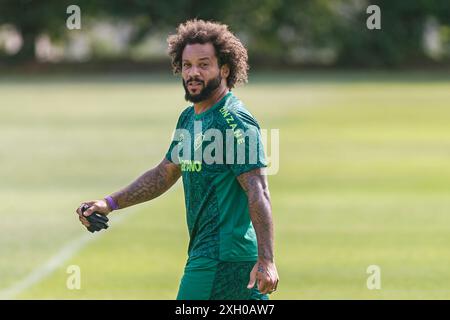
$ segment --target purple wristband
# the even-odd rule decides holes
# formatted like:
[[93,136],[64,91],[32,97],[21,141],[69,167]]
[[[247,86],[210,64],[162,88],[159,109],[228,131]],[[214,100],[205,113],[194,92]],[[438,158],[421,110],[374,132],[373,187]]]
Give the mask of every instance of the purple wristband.
[[107,201],[109,205],[113,212],[114,209],[115,210],[119,209],[119,208],[117,204],[111,196],[106,196],[108,197],[103,198]]

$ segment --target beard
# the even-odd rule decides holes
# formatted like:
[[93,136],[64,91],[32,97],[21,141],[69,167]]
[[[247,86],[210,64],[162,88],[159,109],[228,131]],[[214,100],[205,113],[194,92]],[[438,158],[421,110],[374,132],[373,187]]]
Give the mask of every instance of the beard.
[[[204,81],[202,81],[196,78],[191,78],[186,81],[182,79],[183,86],[185,90],[185,100],[193,103],[197,103],[205,100],[209,98],[213,92],[215,90],[219,87],[222,79],[220,75],[220,73],[217,77],[210,80],[205,85]],[[191,82],[189,81],[194,81],[198,82],[202,84],[203,88],[199,93],[194,95],[190,94],[190,93],[187,87],[187,82]]]

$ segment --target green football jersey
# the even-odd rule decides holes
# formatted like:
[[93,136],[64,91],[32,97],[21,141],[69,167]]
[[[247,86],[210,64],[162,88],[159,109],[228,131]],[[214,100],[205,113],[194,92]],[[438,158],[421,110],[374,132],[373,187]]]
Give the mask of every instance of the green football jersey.
[[259,125],[252,115],[248,112],[239,99],[230,92],[209,109],[199,114],[195,114],[193,106],[186,108],[179,117],[174,137],[165,158],[180,165],[184,190],[187,222],[190,239],[188,250],[188,257],[203,256],[224,261],[255,261],[257,257],[257,239],[249,214],[247,195],[240,185],[236,177],[248,171],[266,166]]

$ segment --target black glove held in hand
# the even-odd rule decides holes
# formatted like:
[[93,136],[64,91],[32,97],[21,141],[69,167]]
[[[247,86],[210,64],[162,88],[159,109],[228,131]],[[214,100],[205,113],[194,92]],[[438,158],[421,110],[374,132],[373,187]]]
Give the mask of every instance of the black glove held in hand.
[[[94,231],[99,231],[103,229],[107,229],[109,227],[107,223],[110,220],[105,216],[96,212],[94,212],[89,216],[85,217],[88,221],[90,225],[87,229],[92,233],[96,232]],[[81,208],[81,212],[84,213],[89,207],[86,203]]]

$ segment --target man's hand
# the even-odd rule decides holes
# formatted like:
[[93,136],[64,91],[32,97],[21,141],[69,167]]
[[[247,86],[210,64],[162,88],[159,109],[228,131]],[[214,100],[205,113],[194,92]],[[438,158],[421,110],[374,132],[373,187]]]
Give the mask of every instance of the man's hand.
[[254,169],[238,176],[237,179],[243,189],[247,193],[248,199],[248,204],[250,217],[256,233],[258,246],[258,260],[250,274],[250,280],[248,287],[252,289],[257,281],[259,291],[264,294],[274,292],[277,288],[279,277],[274,262],[274,243],[272,213],[268,184],[264,169]]
[[[94,201],[90,201],[84,202],[82,203],[79,208],[77,208],[76,212],[79,216],[80,221],[86,228],[90,228],[90,223],[86,217],[90,216],[95,212],[99,213],[105,216],[106,217],[111,211],[106,201],[104,200],[92,200]],[[86,205],[90,207],[82,213],[82,207]]]
[[[175,164],[164,158],[159,165],[143,174],[128,186],[117,192],[111,195],[114,200],[120,209],[135,205],[155,198],[167,191],[179,178],[181,174],[180,166]],[[95,212],[104,215],[105,217],[113,210],[109,206],[106,200],[94,200],[82,203],[76,211],[79,215],[79,219],[83,225],[89,228],[91,224],[86,217],[90,216]],[[88,205],[89,209],[84,212],[81,210],[84,204]],[[95,217],[99,219],[98,223],[102,224],[106,220],[101,217]]]
[[277,290],[277,286],[279,281],[277,270],[274,262],[266,260],[259,259],[253,268],[250,274],[250,280],[248,284],[247,288],[250,289],[254,287],[256,282],[259,291],[263,294],[270,294]]

